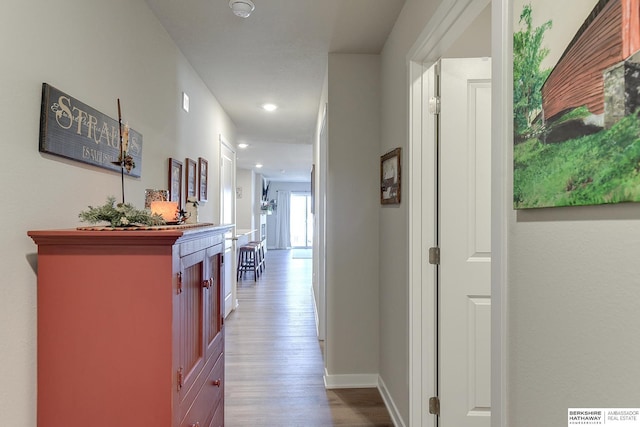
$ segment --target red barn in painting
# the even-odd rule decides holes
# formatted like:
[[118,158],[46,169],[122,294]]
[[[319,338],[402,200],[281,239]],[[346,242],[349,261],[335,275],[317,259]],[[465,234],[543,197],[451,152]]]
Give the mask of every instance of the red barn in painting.
[[[635,111],[640,105],[640,96],[638,92],[640,80],[640,54],[634,56],[640,49],[640,0],[600,0],[596,5],[564,52],[542,87],[542,100],[543,117],[546,122],[553,121],[572,109],[586,105],[592,116],[588,121],[591,126],[595,124],[598,128],[609,127],[622,117]],[[552,139],[559,140],[557,135]]]

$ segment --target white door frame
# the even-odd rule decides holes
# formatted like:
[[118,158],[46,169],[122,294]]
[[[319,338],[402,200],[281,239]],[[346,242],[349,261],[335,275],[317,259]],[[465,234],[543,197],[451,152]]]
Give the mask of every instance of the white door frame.
[[[436,156],[435,151],[426,147],[433,147],[436,132],[429,124],[435,121],[429,119],[427,92],[428,85],[433,83],[426,71],[432,64],[424,65],[420,62],[411,61],[409,67],[411,87],[410,92],[410,117],[409,153],[411,174],[409,206],[409,347],[410,411],[409,426],[422,427],[435,427],[435,418],[431,417],[427,423],[423,425],[423,414],[428,411],[426,399],[436,395],[436,317],[435,312],[430,316],[423,312],[423,307],[436,307],[435,290],[436,282],[435,269],[427,263],[423,253],[435,244],[436,209],[432,207],[423,211],[423,205],[432,205],[436,197],[436,171],[423,169],[423,161],[435,166]],[[424,368],[423,363],[423,354],[432,358],[431,368]],[[431,332],[431,340],[423,341],[423,327]],[[434,224],[432,226],[423,228],[423,224]]]
[[[318,166],[316,170],[317,194],[315,202],[315,209],[314,222],[316,219],[317,238],[313,245],[319,250],[313,256],[318,259],[317,269],[318,291],[318,304],[316,307],[316,316],[317,333],[319,341],[325,341],[326,337],[326,237],[326,197],[327,177],[328,169],[327,165],[328,151],[328,104],[325,103],[323,112],[319,137]],[[324,357],[325,365],[326,368],[326,357]]]
[[492,263],[492,343],[491,347],[492,357],[492,427],[507,427],[508,397],[507,370],[508,366],[507,349],[508,325],[507,321],[508,305],[508,227],[513,215],[512,180],[513,169],[512,156],[513,115],[512,26],[513,13],[511,0],[493,0],[492,7],[492,142]]
[[[220,146],[219,159],[219,184],[220,192],[219,196],[220,222],[222,223],[224,214],[222,201],[224,196],[223,175],[223,165],[222,148],[223,146],[233,153],[231,171],[232,169],[232,206],[233,226],[231,235],[235,237],[236,231],[236,198],[235,194],[236,182],[236,150],[231,144],[226,141],[222,134],[219,134],[219,142]],[[224,262],[231,262],[231,311],[235,310],[238,306],[237,297],[237,282],[235,273],[237,268],[236,263],[236,241],[234,238],[230,243],[231,259]],[[223,251],[227,251],[229,242],[225,241]],[[224,311],[227,311],[225,307]]]
[[[422,209],[435,201],[435,176],[432,171],[423,170],[422,162],[435,154],[427,149],[433,130],[429,128],[426,93],[422,86],[429,83],[423,80],[425,70],[439,59],[443,53],[463,32],[491,0],[456,0],[449,2],[442,2],[408,54],[409,86],[409,145],[411,168],[409,211],[409,330],[410,426],[422,426],[422,414],[426,409],[430,384],[423,384],[423,378],[430,378],[435,396],[435,364],[424,374],[422,365],[423,345],[423,304],[431,298],[430,307],[435,307],[434,293],[435,276],[426,264],[425,252],[432,243],[433,230],[423,230],[423,221],[429,221],[434,209]],[[510,69],[511,35],[511,8],[509,0],[492,0],[492,76],[495,83],[492,87],[492,252],[492,375],[492,427],[506,427],[506,369],[506,332],[507,234],[507,220],[510,213],[510,189],[508,179],[508,143],[511,126],[511,73]],[[435,355],[435,319],[426,319],[425,326],[432,331]],[[435,417],[431,417],[428,426],[435,426]]]

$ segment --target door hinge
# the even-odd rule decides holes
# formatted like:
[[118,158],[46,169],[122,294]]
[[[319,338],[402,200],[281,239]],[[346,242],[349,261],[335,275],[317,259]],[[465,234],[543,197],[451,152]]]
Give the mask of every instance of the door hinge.
[[432,247],[430,248],[429,249],[429,264],[436,265],[440,265],[440,248],[438,247]]
[[177,294],[183,293],[182,292],[182,286],[183,288],[182,279],[182,272],[178,272],[177,275]]
[[177,372],[177,390],[180,391],[183,386],[183,369],[184,368],[180,367]]
[[435,115],[440,114],[440,98],[435,96],[434,96],[429,99],[429,105],[428,107],[429,113]]
[[439,397],[433,397],[429,398],[429,414],[432,414],[438,416],[440,415],[440,404]]

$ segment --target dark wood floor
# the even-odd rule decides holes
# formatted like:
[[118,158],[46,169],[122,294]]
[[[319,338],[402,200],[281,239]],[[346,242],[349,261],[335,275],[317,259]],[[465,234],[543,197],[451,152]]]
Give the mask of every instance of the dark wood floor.
[[355,389],[325,390],[323,382],[324,367],[320,345],[316,337],[311,286],[311,259],[293,259],[291,251],[276,250],[267,252],[267,268],[257,282],[248,274],[238,282],[238,295],[239,307],[226,320],[225,427],[263,427],[393,426],[392,422],[377,389]]

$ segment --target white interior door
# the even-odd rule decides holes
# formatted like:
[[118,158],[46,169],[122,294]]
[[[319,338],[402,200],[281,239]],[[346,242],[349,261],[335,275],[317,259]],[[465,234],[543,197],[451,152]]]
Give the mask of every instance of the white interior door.
[[[221,191],[220,198],[220,216],[222,224],[235,224],[235,197],[236,157],[235,152],[227,142],[220,136],[220,187]],[[236,293],[235,256],[234,240],[232,238],[235,232],[230,232],[225,235],[224,266],[224,286],[223,290],[224,300],[224,316],[226,317],[237,305]]]
[[438,275],[438,392],[440,400],[439,427],[490,427],[491,408],[491,203],[491,64],[489,59],[442,59],[441,64],[440,91],[439,200],[439,244],[441,257]]

